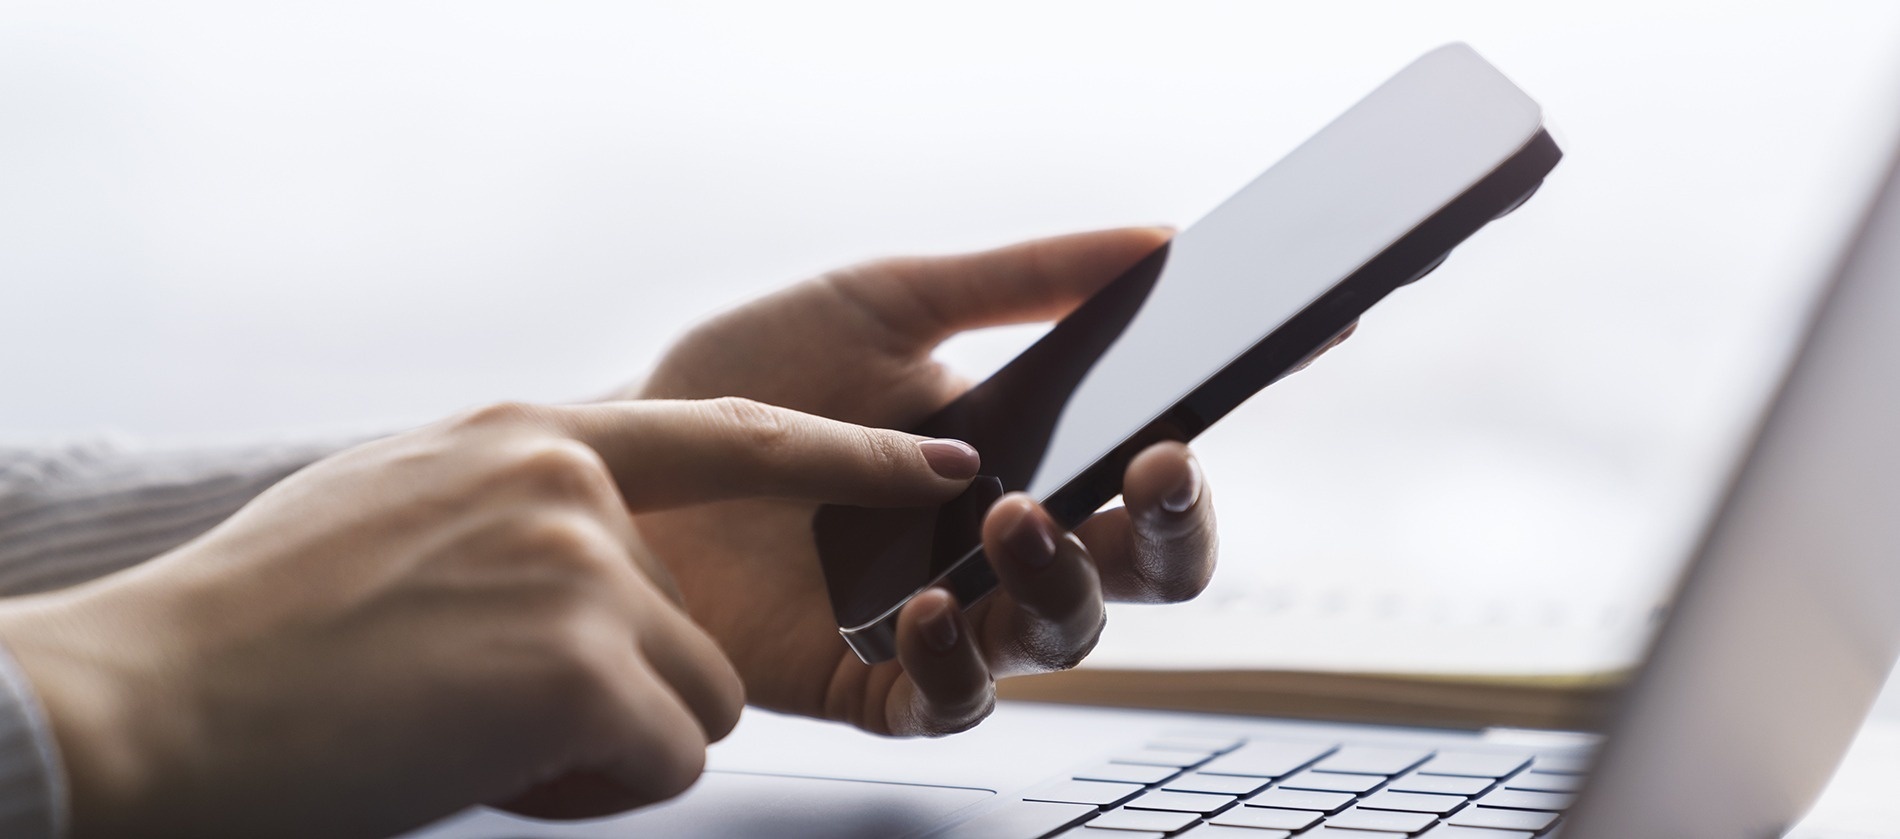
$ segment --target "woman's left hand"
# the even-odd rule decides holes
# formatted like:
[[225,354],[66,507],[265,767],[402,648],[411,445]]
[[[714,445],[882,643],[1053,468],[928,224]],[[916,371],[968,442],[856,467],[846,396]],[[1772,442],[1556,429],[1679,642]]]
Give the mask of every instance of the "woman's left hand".
[[[1205,587],[1215,565],[1216,533],[1209,489],[1188,447],[1163,442],[1138,455],[1123,479],[1127,506],[1099,513],[1067,534],[1030,498],[1016,493],[993,505],[983,525],[984,546],[1001,580],[1000,590],[965,612],[941,589],[920,594],[900,612],[897,660],[867,667],[848,650],[837,633],[812,537],[813,503],[792,501],[735,501],[640,515],[636,525],[649,548],[680,583],[689,613],[715,637],[738,668],[753,705],[838,720],[881,734],[930,735],[961,731],[979,722],[993,707],[995,678],[1070,668],[1094,646],[1105,620],[1104,601],[1167,602],[1191,599]],[[637,395],[646,399],[739,396],[862,425],[907,429],[967,390],[970,384],[932,359],[933,348],[955,334],[985,326],[1057,319],[1168,239],[1169,231],[1143,228],[1057,237],[971,255],[886,260],[836,271],[751,303],[696,328],[671,349]]]

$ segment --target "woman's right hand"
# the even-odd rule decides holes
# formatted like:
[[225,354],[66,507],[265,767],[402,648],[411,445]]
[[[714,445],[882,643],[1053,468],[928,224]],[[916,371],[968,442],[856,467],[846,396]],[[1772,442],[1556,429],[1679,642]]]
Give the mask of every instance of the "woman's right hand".
[[687,617],[668,577],[639,544],[629,513],[739,497],[778,497],[861,504],[931,504],[957,495],[977,469],[974,452],[900,433],[864,428],[743,400],[642,401],[566,407],[498,406],[341,453],[290,477],[211,532],[163,557],[81,587],[0,604],[0,635],[33,683],[55,734],[68,778],[72,836],[368,836],[395,833],[476,803],[496,803],[532,815],[571,817],[615,812],[677,795],[699,776],[707,745],[732,729],[744,701],[742,684],[714,641]]

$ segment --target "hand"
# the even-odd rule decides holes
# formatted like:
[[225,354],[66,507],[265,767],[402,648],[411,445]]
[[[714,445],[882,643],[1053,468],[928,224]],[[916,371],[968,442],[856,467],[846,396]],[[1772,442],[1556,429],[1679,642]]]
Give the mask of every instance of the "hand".
[[288,478],[203,537],[147,564],[78,588],[0,605],[0,634],[36,687],[62,753],[70,792],[73,836],[384,836],[483,801],[536,815],[577,816],[615,812],[675,795],[698,777],[707,743],[730,731],[743,703],[743,686],[717,645],[687,617],[664,570],[644,560],[628,513],[751,495],[863,503],[938,503],[963,490],[968,480],[938,475],[939,455],[910,435],[860,428],[735,399],[702,402],[644,402],[561,408],[500,406],[342,453]]
[[[688,610],[718,640],[737,667],[754,704],[847,722],[883,734],[938,734],[964,730],[992,708],[995,678],[1072,667],[1094,645],[1104,621],[1103,600],[1166,602],[1192,598],[1206,585],[1215,563],[1214,514],[1202,472],[1185,446],[1169,443],[1148,448],[1127,467],[1124,483],[1126,507],[1099,513],[1068,535],[1030,498],[1013,494],[993,506],[983,526],[984,546],[1001,579],[1001,589],[966,612],[937,589],[918,596],[900,613],[898,660],[865,667],[842,643],[832,619],[809,525],[815,505],[796,501],[736,501],[637,517],[639,532],[680,583]],[[682,398],[736,395],[864,425],[904,428],[918,423],[971,385],[932,359],[933,348],[953,334],[990,325],[1057,319],[1169,238],[1166,230],[1132,229],[1046,239],[976,255],[880,261],[822,276],[732,311],[690,332],[670,351],[640,390],[645,398]]]

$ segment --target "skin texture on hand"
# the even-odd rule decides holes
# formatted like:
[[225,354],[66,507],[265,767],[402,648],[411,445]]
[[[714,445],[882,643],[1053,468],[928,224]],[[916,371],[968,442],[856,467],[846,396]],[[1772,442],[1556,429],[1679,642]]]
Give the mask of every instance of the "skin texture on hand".
[[847,650],[833,625],[809,523],[820,503],[921,506],[954,498],[978,470],[980,452],[884,429],[912,426],[970,386],[930,357],[941,340],[971,328],[1058,318],[1168,238],[1167,230],[1134,229],[1055,238],[967,256],[881,261],[828,274],[738,309],[695,329],[672,349],[633,400],[569,407],[496,406],[344,452],[291,476],[206,535],[144,565],[72,589],[0,603],[0,632],[45,705],[68,775],[74,836],[386,836],[479,802],[552,818],[608,814],[677,795],[700,774],[707,744],[730,731],[744,701],[891,734],[945,734],[972,726],[992,709],[995,678],[1074,666],[1100,636],[1106,600],[1168,602],[1194,597],[1212,574],[1216,549],[1211,492],[1186,446],[1160,443],[1135,457],[1123,478],[1126,508],[1106,511],[1064,534],[1030,498],[1009,495],[988,512],[983,540],[1001,589],[966,612],[940,590],[916,596],[899,617],[898,660],[866,667]]
[[[1216,544],[1211,496],[1199,467],[1185,447],[1168,442],[1141,452],[1124,475],[1126,508],[1104,511],[1067,535],[1029,498],[1014,494],[995,504],[984,523],[984,545],[1002,581],[998,591],[964,612],[942,590],[920,594],[899,615],[898,660],[868,667],[851,655],[837,634],[809,526],[816,504],[783,500],[725,502],[636,517],[643,539],[679,583],[688,609],[730,655],[755,705],[843,721],[879,733],[936,735],[962,730],[981,720],[993,706],[994,678],[1073,667],[1093,646],[1104,622],[1103,601],[1169,602],[1191,598],[1204,587],[1214,568]],[[1167,230],[1142,228],[1060,237],[964,256],[883,260],[827,274],[729,312],[695,329],[674,347],[639,389],[644,398],[689,398],[735,395],[863,425],[908,428],[967,390],[971,383],[932,359],[933,348],[953,334],[986,326],[1052,320],[1063,315],[1169,238]]]
[[676,795],[699,776],[707,744],[732,729],[744,700],[744,687],[716,642],[686,615],[673,582],[640,543],[629,514],[749,496],[860,503],[937,503],[962,491],[975,464],[967,450],[894,432],[863,428],[738,399],[558,407],[497,406],[341,453],[286,479],[205,536],[147,564],[76,588],[0,605],[0,634],[33,682],[48,713],[67,770],[74,836],[384,837],[476,803],[497,803],[528,814],[567,817],[613,813]]

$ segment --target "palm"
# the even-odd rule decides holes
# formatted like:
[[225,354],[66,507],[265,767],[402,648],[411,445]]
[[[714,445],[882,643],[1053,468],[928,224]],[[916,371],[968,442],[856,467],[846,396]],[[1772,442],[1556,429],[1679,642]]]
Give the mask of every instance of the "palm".
[[[745,678],[752,703],[782,710],[841,719],[877,732],[890,729],[880,698],[848,708],[832,700],[834,679],[873,676],[851,656],[836,632],[809,528],[815,506],[801,501],[737,501],[646,515],[638,523],[644,539],[675,573],[691,611],[719,640]],[[885,330],[826,282],[807,283],[718,318],[693,331],[664,358],[641,392],[646,398],[697,398],[736,395],[864,425],[903,428],[921,420],[961,391],[962,381],[930,359],[928,352],[898,350]],[[877,673],[888,686],[897,673]]]

